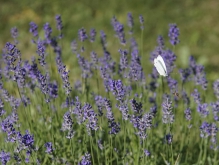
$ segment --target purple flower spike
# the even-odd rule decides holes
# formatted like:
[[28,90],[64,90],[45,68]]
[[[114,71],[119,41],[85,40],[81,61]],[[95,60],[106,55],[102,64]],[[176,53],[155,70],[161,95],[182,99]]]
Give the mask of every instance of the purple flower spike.
[[172,109],[172,101],[169,100],[169,98],[165,98],[167,99],[163,102],[162,107],[163,116],[162,119],[163,123],[168,124],[168,123],[172,124],[174,121],[174,115]]
[[82,43],[83,42],[88,38],[88,37],[86,33],[86,30],[84,28],[80,28],[82,29],[79,29],[78,33],[78,37]]
[[56,18],[56,26],[59,31],[61,31],[63,29],[62,20],[60,15],[56,15],[55,20]]
[[219,79],[217,80],[213,83],[213,87],[214,93],[218,100],[219,98]]
[[144,19],[142,15],[141,16],[140,14],[139,19],[141,26],[142,31],[144,28]]
[[32,148],[33,147],[34,139],[33,135],[29,134],[29,132],[30,131],[26,130],[26,134],[23,136],[22,137],[22,144],[23,144],[28,147]]
[[16,39],[18,36],[18,29],[16,27],[12,27],[14,28],[11,28],[11,35],[14,39],[14,42],[17,46],[18,42]]
[[95,40],[96,35],[96,31],[93,27],[90,31],[90,42],[94,42]]
[[197,104],[201,103],[201,98],[200,94],[197,89],[193,89],[195,90],[191,93],[191,95],[194,99],[194,100],[196,103]]
[[152,154],[147,150],[145,148],[144,152],[145,156],[150,156]]
[[114,30],[116,33],[116,37],[118,37],[120,41],[121,44],[125,45],[126,43],[125,37],[124,28],[123,24],[122,24],[118,21],[117,20],[114,16],[111,21],[112,27],[113,25]]
[[199,103],[197,107],[197,111],[199,112],[202,117],[207,117],[209,115],[208,104],[206,103],[203,104]]
[[218,101],[214,103],[209,104],[211,105],[214,118],[215,121],[219,121],[219,101]]
[[30,22],[29,26],[30,24],[30,27],[29,32],[33,34],[34,37],[38,37],[38,28],[37,24],[33,23],[35,22]]
[[44,24],[44,25],[45,39],[47,43],[47,44],[51,43],[51,38],[52,28],[51,28],[49,23],[48,23]]
[[133,32],[134,22],[133,18],[132,13],[128,13],[127,16],[127,18],[128,22],[127,20],[128,25],[130,28],[130,29],[129,33],[132,34]]
[[173,139],[173,135],[169,134],[168,133],[165,137],[165,142],[170,145],[172,143]]
[[61,38],[63,37],[62,31],[63,27],[62,20],[60,15],[56,15],[55,20],[56,18],[56,25],[57,29],[61,32],[60,33],[58,37]]
[[46,153],[51,154],[54,150],[52,146],[52,142],[48,142],[43,145],[46,147],[46,152],[45,150]]
[[192,118],[191,113],[191,109],[189,108],[187,108],[184,112],[186,120],[190,121]]
[[169,32],[168,37],[169,35],[170,40],[169,40],[171,44],[175,46],[175,45],[179,43],[180,41],[178,37],[179,37],[179,27],[178,29],[176,24],[170,24],[169,27]]
[[8,152],[2,151],[0,153],[0,158],[2,165],[6,165],[7,163],[8,161],[9,163],[10,157],[10,152],[6,153]]
[[85,153],[85,154],[82,158],[82,160],[77,164],[80,165],[92,165],[91,159],[91,155],[89,153]]
[[157,39],[158,46],[161,48],[164,48],[165,47],[164,40],[163,36],[159,35]]

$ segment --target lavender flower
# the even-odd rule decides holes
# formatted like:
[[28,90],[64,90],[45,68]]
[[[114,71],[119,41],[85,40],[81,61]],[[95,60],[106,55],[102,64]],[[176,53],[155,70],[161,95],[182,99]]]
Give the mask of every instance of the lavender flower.
[[159,47],[163,49],[165,47],[164,40],[163,36],[159,35],[157,38],[157,42]]
[[120,103],[120,105],[117,105],[117,109],[118,107],[119,109],[122,114],[122,119],[124,120],[128,120],[130,116],[128,113],[128,107],[127,103]]
[[92,164],[91,161],[91,155],[89,153],[85,153],[85,154],[82,158],[82,160],[77,164],[80,165],[91,165]]
[[116,100],[123,101],[125,97],[125,92],[122,81],[120,80],[109,80],[109,84],[111,92],[115,95],[116,99]]
[[114,30],[116,33],[116,35],[119,39],[121,44],[125,45],[126,43],[125,37],[124,28],[123,24],[122,24],[119,22],[114,18],[112,19],[115,21],[112,21],[112,24],[114,28]]
[[174,46],[180,42],[178,36],[179,38],[179,29],[176,24],[169,24],[169,32],[168,37],[169,35],[170,40],[169,40],[172,45]]
[[76,54],[77,52],[77,44],[76,40],[74,40],[71,42],[71,46],[72,52]]
[[192,118],[191,113],[191,109],[189,108],[187,108],[184,112],[186,120],[191,121]]
[[98,57],[96,53],[95,53],[93,50],[90,54],[92,61],[94,65],[93,65],[96,70],[98,62]]
[[181,79],[183,82],[184,84],[187,80],[188,82],[191,78],[190,77],[192,73],[190,69],[188,68],[184,69],[179,69],[179,74],[180,72]]
[[96,31],[93,27],[90,31],[90,42],[94,42],[95,40],[96,35]]
[[48,92],[50,97],[53,98],[57,98],[58,96],[58,87],[56,82],[52,82],[54,83],[49,83],[48,86]]
[[202,117],[207,117],[209,115],[208,104],[206,103],[203,104],[199,103],[197,107],[197,111],[199,112]]
[[44,24],[44,25],[45,39],[47,44],[50,44],[51,42],[51,38],[52,28],[51,28],[49,23],[48,23]]
[[48,142],[43,145],[46,147],[46,152],[45,150],[46,153],[51,154],[54,150],[52,146],[52,142]]
[[33,34],[34,37],[38,37],[38,28],[37,24],[33,23],[35,22],[30,22],[29,26],[30,24],[30,27],[29,32]]
[[92,69],[91,71],[92,65],[93,64],[89,62],[83,57],[79,54],[77,55],[78,61],[78,62],[82,71],[82,77],[84,78],[88,78],[92,77],[93,73]]
[[126,76],[125,72],[124,72],[127,67],[128,69],[128,51],[127,50],[123,50],[119,49],[119,52],[121,56],[120,57],[119,72],[122,76],[123,74],[123,77],[127,77]]
[[141,16],[140,14],[139,19],[141,26],[141,30],[145,29],[144,28],[144,19],[142,15]]
[[177,88],[178,84],[177,80],[173,79],[169,76],[168,75],[167,82],[169,87],[172,92],[178,88],[178,86]]
[[141,116],[143,111],[142,108],[142,103],[141,102],[139,103],[134,99],[132,99],[131,101],[130,99],[131,107],[133,111],[136,115],[140,115]]
[[0,99],[0,117],[4,115],[6,113],[4,109],[2,108],[4,108],[4,104],[1,98]]
[[132,13],[128,13],[127,15],[128,25],[130,28],[130,29],[129,33],[132,34],[133,32],[134,22],[133,18]]
[[27,147],[32,148],[33,148],[34,140],[34,139],[33,135],[30,134],[28,130],[26,130],[26,134],[22,136],[22,144]]
[[162,103],[162,110],[163,114],[162,119],[163,123],[168,124],[168,123],[172,124],[174,121],[174,115],[172,109],[172,101],[169,100],[169,98],[165,98],[167,99]]
[[46,44],[42,41],[38,40],[37,45],[37,51],[36,51],[39,56],[41,57],[39,58],[38,59],[38,60],[41,66],[45,66],[46,64],[45,60],[46,48],[44,44]]
[[200,104],[201,102],[201,98],[200,94],[197,89],[193,89],[195,90],[191,93],[191,95],[193,98],[196,104]]
[[106,44],[107,46],[106,37],[107,37],[103,30],[101,30],[100,33],[101,43],[104,51],[106,51]]
[[14,28],[11,28],[11,35],[14,39],[14,42],[16,46],[18,43],[17,39],[18,35],[18,29],[16,27],[12,27]]
[[69,112],[66,112],[63,117],[64,121],[63,119],[62,128],[61,130],[63,131],[68,130],[68,131],[72,129],[73,125],[73,121]]
[[170,145],[172,143],[173,139],[173,135],[169,134],[168,133],[165,137],[165,142]]
[[14,45],[9,42],[8,41],[5,45],[5,49],[3,50],[4,52],[3,57],[5,61],[8,70],[14,72],[15,68],[16,70],[16,66],[15,62],[18,61],[16,60],[21,58],[21,54],[19,50],[17,49],[15,45]]
[[88,38],[88,37],[86,33],[86,30],[84,28],[80,28],[82,29],[79,29],[78,33],[78,37],[82,43],[83,42]]
[[107,114],[106,114],[108,121],[108,126],[111,130],[110,129],[109,134],[114,134],[114,135],[118,134],[121,128],[120,129],[120,124],[115,122],[115,118],[114,118],[112,110],[112,106],[110,100],[109,100],[105,98],[104,99],[104,103],[105,107],[107,110]]
[[210,136],[216,136],[216,135],[218,131],[218,129],[215,123],[211,123],[203,122],[201,126],[200,127],[200,132],[201,130],[200,137],[202,138],[206,138]]
[[219,121],[219,101],[218,101],[214,103],[209,104],[211,105],[214,118],[215,121]]
[[144,152],[145,156],[150,156],[152,154],[147,150],[145,148]]
[[8,152],[8,153],[2,150],[0,153],[0,158],[2,165],[6,165],[10,160],[11,156],[10,158],[10,152]]
[[92,108],[92,106],[90,104],[86,103],[83,107],[83,120],[85,121],[87,118],[87,124],[86,124],[88,131],[89,136],[90,134],[90,129],[93,130],[97,131],[99,129],[98,124],[98,120],[97,115]]
[[219,98],[219,79],[215,81],[214,80],[213,87],[214,93],[218,100]]
[[63,28],[62,20],[60,15],[56,15],[55,20],[56,18],[56,26],[59,31],[61,31]]
[[141,65],[140,58],[138,55],[138,50],[133,50],[131,53],[131,63],[130,65],[128,78],[132,81],[139,81],[143,83],[145,82],[145,77],[143,71],[143,69]]
[[201,85],[204,90],[208,89],[207,88],[208,82],[206,78],[206,75],[204,71],[204,66],[198,65],[197,65],[195,60],[193,56],[190,56],[189,66],[192,72],[194,81],[197,85]]
[[69,81],[69,75],[68,77],[69,71],[66,70],[66,67],[62,62],[60,57],[58,57],[56,58],[56,62],[58,69],[59,73],[63,81],[63,85],[67,96],[69,95],[71,91],[71,87]]

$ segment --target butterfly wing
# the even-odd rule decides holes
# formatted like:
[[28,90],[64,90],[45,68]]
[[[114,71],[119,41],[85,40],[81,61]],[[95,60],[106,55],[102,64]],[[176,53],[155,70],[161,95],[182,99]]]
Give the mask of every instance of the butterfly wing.
[[158,57],[154,59],[154,65],[156,68],[159,74],[166,77],[167,75],[168,77],[167,72],[166,66],[163,59],[159,54]]

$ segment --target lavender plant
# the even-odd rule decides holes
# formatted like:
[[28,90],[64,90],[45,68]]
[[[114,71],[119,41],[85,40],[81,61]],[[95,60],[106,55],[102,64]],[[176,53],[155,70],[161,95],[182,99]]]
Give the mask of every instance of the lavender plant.
[[[44,36],[42,36],[37,24],[30,22],[29,37],[34,47],[32,60],[25,59],[24,50],[19,50],[22,40],[18,40],[18,28],[11,28],[11,38],[5,45],[2,51],[0,74],[0,122],[1,126],[0,137],[1,147],[0,158],[1,164],[76,164],[80,165],[101,164],[212,164],[219,164],[218,157],[219,83],[218,79],[213,82],[207,80],[208,75],[203,66],[197,63],[196,57],[190,56],[187,68],[181,68],[177,60],[178,56],[177,47],[180,43],[179,36],[179,27],[175,24],[170,24],[168,33],[170,44],[174,46],[173,50],[169,48],[162,35],[158,35],[156,48],[151,48],[151,55],[144,54],[144,33],[147,29],[142,15],[139,16],[140,26],[136,31],[132,13],[127,14],[127,26],[114,16],[111,21],[114,34],[110,34],[106,31],[90,28],[88,35],[86,27],[80,28],[70,44],[65,44],[65,24],[60,15],[55,15],[56,31],[51,24],[46,22],[43,27]],[[160,75],[154,67],[153,62],[158,55],[162,57],[167,68],[168,76],[159,81]],[[180,74],[174,74],[177,69]],[[68,54],[71,51],[73,55]]]

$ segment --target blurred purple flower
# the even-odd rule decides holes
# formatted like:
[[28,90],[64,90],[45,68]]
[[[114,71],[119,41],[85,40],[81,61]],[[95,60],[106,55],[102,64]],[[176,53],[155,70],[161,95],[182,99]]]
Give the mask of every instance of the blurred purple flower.
[[86,155],[82,156],[82,160],[77,164],[79,165],[92,165],[91,159],[91,155],[89,153],[85,153],[85,154]]
[[169,24],[169,35],[168,33],[170,43],[175,46],[177,44],[180,42],[179,37],[179,33],[180,35],[179,30],[179,29],[176,24]]
[[163,49],[165,47],[164,40],[163,36],[159,35],[157,38],[158,47],[162,48]]
[[12,27],[14,28],[11,28],[11,35],[13,39],[14,37],[14,42],[16,46],[18,43],[17,39],[18,35],[18,29],[16,27]]
[[33,34],[34,37],[38,37],[38,28],[37,24],[33,23],[35,22],[30,22],[29,26],[30,24],[30,27],[29,32]]
[[44,24],[44,31],[45,35],[43,36],[45,36],[45,40],[47,44],[50,44],[51,42],[51,38],[52,28],[51,28],[49,23],[45,23],[47,24]]
[[199,112],[202,117],[207,117],[209,115],[208,104],[206,103],[203,104],[199,103],[197,107],[197,111]]
[[113,17],[113,21],[111,21],[114,28],[114,30],[116,33],[116,35],[119,39],[121,44],[125,45],[126,43],[124,29],[124,25],[122,24],[114,18]]
[[193,98],[196,104],[200,104],[201,102],[201,98],[200,94],[197,89],[193,89],[195,90],[191,93],[191,95]]
[[131,105],[131,107],[133,111],[136,115],[140,115],[141,116],[143,111],[142,108],[142,103],[140,102],[139,104],[135,99],[131,99],[130,101]]
[[96,35],[96,31],[93,27],[90,31],[90,42],[94,42],[95,40]]
[[56,26],[59,31],[61,31],[63,29],[62,18],[61,20],[61,15],[57,15],[55,16],[56,22]]
[[163,100],[162,106],[162,110],[163,114],[162,119],[163,123],[168,124],[168,123],[172,124],[173,123],[175,118],[174,117],[173,111],[172,108],[173,108],[172,105],[172,101],[168,98],[166,98],[164,102]]
[[208,82],[206,78],[206,75],[204,71],[204,66],[200,65],[197,65],[195,60],[193,56],[190,56],[189,62],[189,66],[192,72],[194,81],[197,85],[201,85],[204,90],[208,89],[207,88]]
[[165,142],[170,145],[171,144],[172,144],[173,139],[173,135],[169,134],[168,134],[166,135],[165,136]]
[[88,37],[86,33],[86,31],[82,26],[82,28],[78,30],[78,37],[81,42],[84,42]]
[[46,147],[46,151],[45,152],[49,154],[53,152],[54,150],[52,146],[52,142],[48,142],[43,145]]
[[200,132],[201,130],[200,137],[202,138],[206,138],[210,136],[213,137],[215,137],[218,131],[218,128],[216,124],[215,123],[211,123],[203,122],[201,126],[200,127]]
[[191,114],[191,110],[192,109],[188,108],[184,111],[184,113],[186,120],[191,121],[192,117]]
[[212,108],[212,110],[214,118],[215,121],[219,121],[219,101],[214,102],[216,103],[211,103],[210,105]]
[[214,93],[218,100],[219,98],[219,80],[218,78],[215,82],[214,80],[213,87]]
[[130,29],[129,33],[132,34],[133,32],[134,22],[133,18],[132,13],[129,12],[127,15],[127,23]]
[[104,31],[102,29],[100,32],[100,37],[103,50],[106,51],[106,47],[107,43],[106,39],[107,37]]
[[147,150],[145,148],[144,152],[145,156],[150,156],[152,154]]
[[141,16],[140,14],[139,19],[141,26],[142,31],[144,28],[144,19],[142,15]]
[[0,152],[0,158],[2,165],[6,165],[9,161],[11,159],[10,154],[10,152],[8,152],[8,153],[3,150]]

